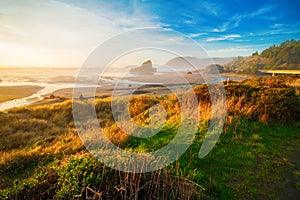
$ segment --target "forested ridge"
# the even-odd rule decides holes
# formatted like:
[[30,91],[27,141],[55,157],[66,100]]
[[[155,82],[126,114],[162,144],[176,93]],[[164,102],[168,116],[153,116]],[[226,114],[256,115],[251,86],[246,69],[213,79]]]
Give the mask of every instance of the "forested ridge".
[[259,53],[255,51],[251,56],[247,57],[239,57],[229,64],[224,67],[228,71],[233,71],[241,73],[257,74],[259,70],[263,69],[268,70],[266,69],[281,70],[293,70],[300,69],[300,40],[290,39],[292,40],[287,40],[283,42],[278,45],[273,45]]

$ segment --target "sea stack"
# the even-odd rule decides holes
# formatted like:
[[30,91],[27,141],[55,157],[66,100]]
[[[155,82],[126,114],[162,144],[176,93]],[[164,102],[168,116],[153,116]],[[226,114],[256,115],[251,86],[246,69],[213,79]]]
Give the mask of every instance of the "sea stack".
[[138,67],[131,69],[130,72],[135,73],[144,73],[142,74],[148,73],[152,73],[156,72],[156,68],[153,68],[151,60],[148,60],[144,62]]

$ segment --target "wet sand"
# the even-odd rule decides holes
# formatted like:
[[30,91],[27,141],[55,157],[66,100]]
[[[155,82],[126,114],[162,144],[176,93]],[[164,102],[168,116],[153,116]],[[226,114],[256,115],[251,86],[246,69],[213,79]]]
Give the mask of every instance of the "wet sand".
[[[185,73],[171,73],[154,75],[150,74],[143,75],[139,75],[132,77],[128,77],[120,78],[115,82],[118,82],[118,86],[112,84],[112,85],[101,86],[97,87],[95,95],[96,97],[111,96],[112,92],[116,93],[120,95],[127,95],[133,92],[134,94],[151,93],[166,93],[170,91],[166,87],[179,87],[183,85],[195,84],[197,83],[199,84],[205,82],[202,76],[198,73]],[[69,98],[72,98],[73,92],[72,88],[63,89],[57,90],[46,96],[48,97],[51,95]],[[89,88],[79,88],[77,93],[81,94],[85,97],[88,97],[89,92],[87,92]],[[108,79],[110,77],[105,77]],[[115,78],[111,78],[112,80]]]
[[37,86],[27,85],[23,85],[25,86],[0,86],[0,103],[3,102],[15,99],[26,97],[31,95],[42,89],[43,89],[43,87]]
[[195,72],[181,72],[177,73],[175,72],[171,72],[173,73],[168,73],[155,75],[151,75],[151,74],[140,76],[131,77],[123,78],[131,81],[139,82],[154,83],[160,83],[168,85],[169,84],[176,84],[191,83],[195,83],[204,82],[207,77],[212,75],[204,75],[204,76],[199,73]]

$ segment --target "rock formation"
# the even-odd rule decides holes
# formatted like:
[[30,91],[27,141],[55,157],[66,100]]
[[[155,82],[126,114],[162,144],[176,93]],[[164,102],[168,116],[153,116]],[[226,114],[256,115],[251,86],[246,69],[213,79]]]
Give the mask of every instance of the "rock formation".
[[153,68],[151,60],[148,60],[144,62],[138,67],[134,68],[129,71],[132,73],[144,73],[142,74],[148,73],[152,73],[156,72],[156,68]]

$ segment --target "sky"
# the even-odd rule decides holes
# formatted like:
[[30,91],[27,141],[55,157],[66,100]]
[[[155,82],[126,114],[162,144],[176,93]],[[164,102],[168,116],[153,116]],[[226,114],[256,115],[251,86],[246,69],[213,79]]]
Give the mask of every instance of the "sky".
[[[197,50],[187,47],[185,41],[187,37],[198,43],[205,51],[209,57],[219,57],[250,56],[255,50],[259,52],[273,44],[280,44],[283,40],[300,39],[300,1],[295,0],[269,1],[255,0],[247,1],[243,0],[201,1],[171,1],[149,0],[135,1],[59,0],[0,0],[0,66],[63,67],[80,67],[94,50],[104,42],[122,33],[138,29],[153,27],[163,30],[155,33],[145,31],[137,37],[137,41],[146,39],[168,44],[170,48],[175,47],[185,49],[185,56],[202,57]],[[140,62],[147,57],[151,57],[148,50],[145,56],[136,55],[140,58],[133,61],[134,54],[128,57],[125,64]],[[158,52],[154,59],[158,64],[162,64],[175,55],[159,56]],[[119,45],[124,45],[127,41],[122,41]],[[173,35],[166,32],[176,32]]]

